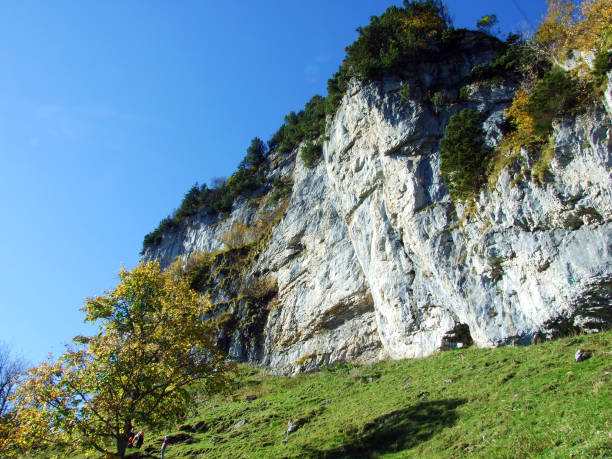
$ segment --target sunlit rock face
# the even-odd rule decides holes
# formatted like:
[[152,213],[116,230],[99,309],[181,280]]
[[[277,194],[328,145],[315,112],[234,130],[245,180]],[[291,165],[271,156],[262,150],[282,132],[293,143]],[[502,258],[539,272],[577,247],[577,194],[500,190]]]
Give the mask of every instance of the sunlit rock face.
[[[474,67],[495,57],[495,43],[475,36],[465,40],[462,52],[434,62],[418,62],[401,77],[368,84],[353,82],[334,118],[330,120],[322,158],[313,169],[306,168],[296,153],[279,158],[271,155],[268,178],[290,177],[294,185],[285,214],[260,256],[245,272],[243,282],[253,282],[261,276],[274,276],[279,291],[257,337],[241,331],[225,337],[228,351],[239,359],[270,366],[275,372],[285,374],[311,370],[336,361],[371,361],[386,357],[397,358],[423,357],[441,349],[531,342],[576,330],[594,332],[612,325],[612,191],[609,104],[610,84],[601,107],[577,118],[564,118],[554,125],[555,148],[546,183],[538,184],[527,178],[516,180],[518,170],[504,170],[493,185],[484,189],[470,210],[452,202],[439,171],[439,143],[450,116],[467,107],[485,113],[486,142],[493,147],[502,138],[503,110],[509,106],[519,82],[471,83],[471,95],[459,98],[458,92]],[[237,202],[230,217],[222,221],[205,208],[179,230],[164,235],[161,245],[145,252],[144,260],[157,259],[166,267],[179,255],[223,248],[223,236],[236,220],[250,225],[267,209],[246,198]],[[433,92],[442,92],[447,102],[439,108],[430,101]],[[410,84],[410,97],[405,100],[400,96],[401,84]],[[212,290],[212,301],[227,301],[226,295]]]

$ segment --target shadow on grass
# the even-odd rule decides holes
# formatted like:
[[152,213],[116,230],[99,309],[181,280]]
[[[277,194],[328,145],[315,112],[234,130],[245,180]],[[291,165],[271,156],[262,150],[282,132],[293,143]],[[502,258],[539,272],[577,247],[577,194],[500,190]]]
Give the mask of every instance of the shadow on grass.
[[320,450],[305,448],[304,454],[309,457],[326,458],[343,458],[350,457],[369,458],[374,457],[378,453],[396,452],[412,448],[422,442],[426,441],[445,428],[453,425],[458,417],[455,409],[467,401],[463,399],[450,399],[446,400],[425,401],[404,409],[391,412],[365,424],[361,429],[352,431],[347,433],[342,445],[328,450]]

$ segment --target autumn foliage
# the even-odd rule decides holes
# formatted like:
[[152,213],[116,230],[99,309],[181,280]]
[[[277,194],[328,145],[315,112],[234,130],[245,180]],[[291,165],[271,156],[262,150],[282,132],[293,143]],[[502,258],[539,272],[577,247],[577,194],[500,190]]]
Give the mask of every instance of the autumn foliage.
[[227,381],[227,371],[231,369],[214,345],[209,325],[201,322],[199,316],[209,308],[209,302],[191,290],[185,280],[161,271],[158,262],[139,264],[133,271],[121,270],[119,286],[102,296],[88,299],[84,308],[86,321],[99,324],[99,333],[90,337],[79,336],[74,339],[75,345],[56,361],[49,361],[31,370],[17,392],[19,439],[23,449],[39,448],[46,443],[68,445],[123,457],[130,431],[134,427],[159,427],[182,419],[193,400],[188,386],[197,381],[206,390],[212,391],[223,387]]
[[[554,140],[551,136],[554,121],[565,115],[578,115],[600,100],[606,72],[612,67],[612,57],[609,49],[612,44],[612,0],[585,0],[581,1],[559,0],[548,0],[548,10],[534,38],[524,45],[523,78],[522,87],[515,95],[510,107],[504,112],[512,129],[498,146],[490,170],[495,171],[490,178],[490,183],[494,182],[498,173],[524,148],[533,160],[538,159],[540,169],[545,168],[543,163],[554,156]],[[573,51],[588,51],[594,58],[591,70],[584,62],[567,71],[564,67]]]
[[610,46],[612,37],[612,0],[585,0],[578,2],[567,0],[548,0],[548,11],[536,35],[536,39],[551,46],[555,57],[563,60],[572,50],[589,51],[594,51]]

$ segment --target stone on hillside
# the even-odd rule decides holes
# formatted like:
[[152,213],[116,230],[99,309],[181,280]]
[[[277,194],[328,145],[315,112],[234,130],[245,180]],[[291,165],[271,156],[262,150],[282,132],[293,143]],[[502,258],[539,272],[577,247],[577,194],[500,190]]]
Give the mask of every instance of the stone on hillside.
[[578,362],[584,361],[590,357],[590,352],[582,350],[583,349],[578,349],[575,354],[575,361]]
[[290,420],[288,423],[288,427],[285,433],[288,435],[292,433],[298,429],[298,424],[293,422],[293,420]]
[[232,430],[235,430],[245,425],[246,423],[246,419],[245,421],[244,419],[240,421],[232,427]]

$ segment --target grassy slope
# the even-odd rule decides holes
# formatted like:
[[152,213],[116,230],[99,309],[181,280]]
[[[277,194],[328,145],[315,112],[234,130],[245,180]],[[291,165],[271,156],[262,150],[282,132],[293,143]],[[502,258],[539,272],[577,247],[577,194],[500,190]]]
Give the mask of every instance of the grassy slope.
[[[303,374],[293,378],[267,376],[264,371],[246,368],[236,382],[235,392],[228,395],[218,395],[200,404],[190,423],[205,421],[199,432],[191,432],[192,444],[184,441],[169,445],[166,458],[198,457],[215,458],[241,457],[527,457],[599,457],[605,454],[612,455],[612,332],[595,335],[574,337],[527,347],[507,347],[495,349],[470,349],[441,353],[426,359],[381,362],[371,366],[342,365],[314,374]],[[577,348],[592,350],[592,358],[580,363],[573,361]],[[283,443],[288,420],[293,420],[301,426]],[[151,451],[157,451],[162,439],[152,434]],[[244,400],[246,395],[258,395],[257,399],[249,403]],[[247,421],[242,427],[231,430],[241,420]]]

